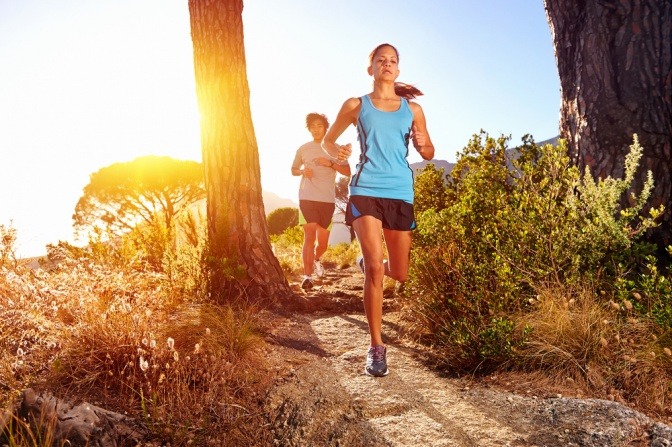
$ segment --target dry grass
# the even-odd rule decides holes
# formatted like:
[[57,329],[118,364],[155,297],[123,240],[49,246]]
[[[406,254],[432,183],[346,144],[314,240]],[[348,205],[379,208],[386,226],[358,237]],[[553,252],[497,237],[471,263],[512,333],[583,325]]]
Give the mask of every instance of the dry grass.
[[622,402],[653,416],[663,418],[672,417],[672,341],[669,332],[665,335],[660,327],[636,318],[628,308],[586,289],[578,291],[567,290],[557,287],[541,289],[537,298],[532,304],[532,309],[518,319],[520,325],[532,328],[529,338],[518,354],[515,367],[520,370],[543,372],[547,380],[557,387],[570,387],[579,393]]
[[[174,445],[255,445],[268,438],[260,408],[261,399],[270,379],[259,352],[263,344],[259,336],[255,309],[237,309],[214,306],[173,294],[164,277],[159,274],[66,259],[52,271],[31,270],[18,265],[0,270],[0,398],[4,408],[9,409],[26,387],[49,389],[61,398],[88,401],[111,410],[142,418],[158,438]],[[17,419],[13,429],[0,436],[0,440],[11,447],[41,445],[49,430],[38,433],[27,430]]]

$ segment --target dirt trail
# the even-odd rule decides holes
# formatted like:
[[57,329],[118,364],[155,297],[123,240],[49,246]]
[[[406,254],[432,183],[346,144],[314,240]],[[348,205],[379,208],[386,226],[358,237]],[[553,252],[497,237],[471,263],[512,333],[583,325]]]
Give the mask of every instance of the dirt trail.
[[272,320],[268,355],[277,370],[277,381],[268,399],[267,410],[274,430],[275,444],[282,446],[415,446],[460,447],[547,446],[672,446],[672,427],[654,421],[619,404],[610,401],[515,394],[464,379],[439,376],[420,361],[421,348],[413,345],[399,336],[393,299],[387,297],[384,324],[390,374],[382,378],[373,378],[362,373],[369,340],[367,325],[362,311],[361,296],[363,277],[357,269],[340,270],[328,270],[324,280],[308,293],[297,288],[297,301],[287,303],[282,310],[268,315]]

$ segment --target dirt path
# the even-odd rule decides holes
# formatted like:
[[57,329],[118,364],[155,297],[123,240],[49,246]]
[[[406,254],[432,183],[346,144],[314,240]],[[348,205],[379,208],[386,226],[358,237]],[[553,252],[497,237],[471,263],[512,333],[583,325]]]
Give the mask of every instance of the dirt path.
[[672,427],[654,421],[619,404],[610,401],[541,396],[530,393],[513,393],[488,385],[486,379],[476,383],[462,378],[441,377],[429,369],[419,360],[422,349],[407,342],[399,334],[392,299],[386,299],[384,322],[390,374],[383,378],[373,378],[362,373],[369,335],[361,304],[362,274],[354,269],[329,270],[321,284],[307,294],[296,287],[297,300],[286,305],[281,311],[267,315],[272,321],[268,335],[270,341],[268,355],[277,371],[277,382],[268,399],[267,409],[274,431],[276,446],[438,446],[480,447],[525,446],[672,446]]

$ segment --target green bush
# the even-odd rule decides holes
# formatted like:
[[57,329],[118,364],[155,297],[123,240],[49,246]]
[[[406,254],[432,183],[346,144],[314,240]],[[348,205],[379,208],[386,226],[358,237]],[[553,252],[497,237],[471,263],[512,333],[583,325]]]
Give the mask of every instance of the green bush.
[[289,207],[276,209],[266,217],[269,235],[280,235],[287,229],[298,225],[299,210],[297,208]]
[[[410,304],[417,328],[445,349],[446,363],[468,369],[485,368],[510,356],[525,338],[525,333],[516,333],[507,322],[511,315],[523,310],[539,285],[589,283],[599,285],[613,284],[621,274],[640,264],[652,248],[636,241],[651,226],[661,210],[651,210],[650,217],[639,217],[654,184],[650,175],[639,196],[630,193],[631,207],[622,209],[618,201],[632,184],[642,151],[636,137],[625,162],[625,176],[622,180],[609,178],[595,181],[587,171],[582,177],[567,156],[565,144],[538,146],[529,138],[524,138],[522,146],[514,150],[507,149],[508,137],[495,139],[482,132],[473,137],[460,155],[445,188],[445,207],[419,211],[409,286],[419,298]],[[431,175],[429,183],[435,184],[436,171],[430,170],[421,174],[417,181],[422,184],[424,175]],[[422,190],[415,192],[420,201],[430,202]],[[435,196],[435,188],[427,188]]]
[[[617,278],[614,285],[616,298],[623,307],[631,309],[639,316],[652,320],[659,326],[668,331],[672,331],[672,277],[666,276],[658,269],[656,257],[648,255],[646,259],[644,270],[635,275],[624,276]],[[672,255],[672,245],[667,249]]]
[[438,211],[446,207],[445,170],[441,168],[437,170],[433,163],[428,163],[423,170],[421,174],[416,177],[414,184],[415,197],[414,204],[415,212],[420,213],[429,209],[433,209]]

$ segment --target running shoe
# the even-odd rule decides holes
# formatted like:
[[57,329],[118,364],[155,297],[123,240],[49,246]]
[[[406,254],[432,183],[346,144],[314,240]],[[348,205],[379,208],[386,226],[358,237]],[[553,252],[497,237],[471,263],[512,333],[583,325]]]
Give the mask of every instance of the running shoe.
[[325,270],[323,266],[319,260],[315,260],[314,265],[314,271],[316,275],[318,278],[322,278],[325,274]]
[[309,290],[313,288],[314,285],[311,277],[307,275],[304,275],[304,278],[301,284],[301,288],[305,290]]
[[373,346],[369,348],[367,355],[365,370],[366,374],[371,376],[378,377],[386,376],[389,372],[387,367],[386,356],[386,347],[381,345],[382,346]]

